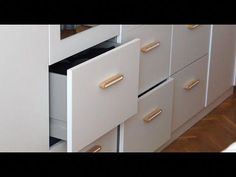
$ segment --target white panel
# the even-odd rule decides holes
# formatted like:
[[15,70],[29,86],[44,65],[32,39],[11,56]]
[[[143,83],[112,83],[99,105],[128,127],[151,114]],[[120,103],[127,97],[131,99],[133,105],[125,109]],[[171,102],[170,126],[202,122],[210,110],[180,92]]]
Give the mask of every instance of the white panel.
[[[67,97],[68,95],[67,104],[68,107],[67,112],[67,131],[68,151],[76,151],[80,150],[87,145],[117,126],[128,118],[137,112],[138,83],[139,63],[139,52],[140,40],[134,40],[98,56],[67,71]],[[124,79],[118,83],[106,89],[99,88],[99,84],[106,79],[118,73],[123,74],[124,75]]]
[[44,25],[0,25],[0,46],[1,50],[0,55],[0,105],[0,151],[47,151],[49,147],[49,135],[48,84],[48,71],[49,51],[48,26]]
[[50,136],[56,138],[63,140],[66,140],[67,136],[67,123],[68,122],[57,119],[55,119],[50,117]]
[[[171,132],[172,112],[173,88],[174,84],[173,79],[170,79],[141,97],[139,98],[138,105],[138,113],[126,121],[121,129],[121,141],[123,141],[121,144],[121,151],[126,152],[152,152],[154,151],[170,139]],[[145,116],[157,108],[162,109],[162,113],[157,117],[150,122],[144,122],[143,120]]]
[[60,29],[60,25],[50,25],[50,65],[55,63],[70,56],[75,54],[88,48],[96,45],[100,43],[118,35],[119,35],[120,26],[118,25],[98,25],[94,27],[66,38],[65,38],[61,40]]
[[170,25],[144,25],[140,27],[130,31],[131,32],[122,33],[122,41],[128,41],[137,38],[141,39],[141,44],[140,49],[145,46],[153,42],[160,42],[160,46],[149,51],[149,52],[145,53],[141,52],[140,55],[140,69],[139,90],[139,94],[142,93],[160,82],[168,78],[169,74],[170,57],[171,37],[171,30],[172,26]]
[[[174,131],[182,125],[200,111],[204,108],[206,88],[207,68],[208,55],[207,55],[202,58],[198,60],[184,69],[178,72],[174,75],[171,77],[175,78],[174,95],[173,120],[173,126],[172,130]],[[186,90],[183,88],[193,80],[197,80],[201,81],[194,87],[190,90]]]
[[207,54],[209,49],[210,28],[210,25],[201,25],[195,29],[191,30],[187,28],[187,25],[174,25],[173,28],[172,50],[171,63],[171,74],[173,74],[189,64]]
[[49,84],[50,88],[50,98],[49,102],[50,108],[50,117],[62,121],[66,121],[67,119],[67,79],[66,75],[64,75],[53,73],[49,73],[50,80]]
[[212,38],[211,55],[210,59],[208,87],[208,93],[206,105],[208,105],[214,101],[216,99],[228,89],[233,86],[234,68],[235,57],[234,52],[234,46],[235,42],[234,35],[234,27],[229,25],[213,25]]

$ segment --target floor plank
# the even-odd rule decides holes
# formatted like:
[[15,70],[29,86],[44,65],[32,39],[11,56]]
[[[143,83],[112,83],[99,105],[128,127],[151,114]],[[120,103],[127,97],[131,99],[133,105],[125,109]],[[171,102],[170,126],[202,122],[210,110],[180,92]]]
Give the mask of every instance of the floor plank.
[[231,144],[236,141],[236,92],[234,89],[234,94],[227,99],[211,112],[182,135],[178,138],[171,144],[165,148],[162,152],[220,152]]

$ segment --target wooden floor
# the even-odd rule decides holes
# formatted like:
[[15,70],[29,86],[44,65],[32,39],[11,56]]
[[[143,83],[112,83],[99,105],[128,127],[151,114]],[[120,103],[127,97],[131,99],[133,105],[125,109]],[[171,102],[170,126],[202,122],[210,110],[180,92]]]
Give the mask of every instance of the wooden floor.
[[226,148],[232,143],[236,141],[236,90],[234,90],[234,95],[233,95],[216,108],[210,113],[181,136],[171,144],[161,152],[219,152]]

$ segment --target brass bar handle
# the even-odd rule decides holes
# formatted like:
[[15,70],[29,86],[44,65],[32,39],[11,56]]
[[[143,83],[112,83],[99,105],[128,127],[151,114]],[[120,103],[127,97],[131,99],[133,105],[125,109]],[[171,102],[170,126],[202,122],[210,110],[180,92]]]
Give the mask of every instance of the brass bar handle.
[[153,119],[157,117],[162,113],[162,109],[156,108],[158,109],[156,109],[152,112],[145,116],[143,120],[144,120],[144,122],[148,123],[152,121]]
[[86,152],[91,152],[95,153],[101,151],[102,149],[103,148],[99,145],[96,145],[94,146]]
[[187,84],[184,86],[185,91],[186,90],[190,90],[194,87],[200,83],[200,80],[195,80],[191,81]]
[[160,46],[160,42],[159,41],[157,42],[153,42],[148,44],[141,48],[141,50],[143,53],[147,53],[148,52],[155,48],[156,48]]
[[101,89],[105,89],[123,80],[124,78],[125,77],[121,74],[117,74],[113,76],[100,83],[99,86]]
[[187,25],[187,28],[191,30],[192,30],[200,26],[201,25]]

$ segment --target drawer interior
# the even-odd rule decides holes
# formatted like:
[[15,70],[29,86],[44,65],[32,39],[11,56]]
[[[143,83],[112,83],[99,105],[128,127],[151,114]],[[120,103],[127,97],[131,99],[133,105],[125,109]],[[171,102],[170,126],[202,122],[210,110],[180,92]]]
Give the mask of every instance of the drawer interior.
[[78,53],[74,55],[64,59],[56,63],[49,66],[49,72],[63,75],[67,75],[67,70],[71,68],[89,60],[106,52],[115,48],[121,44],[114,42],[114,40],[109,40],[95,46]]
[[49,142],[49,146],[53,146],[54,145],[60,141],[62,140],[54,137],[50,137]]

